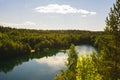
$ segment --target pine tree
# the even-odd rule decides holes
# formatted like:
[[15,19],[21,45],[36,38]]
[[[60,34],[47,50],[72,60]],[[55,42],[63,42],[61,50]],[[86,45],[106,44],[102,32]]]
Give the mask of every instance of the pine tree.
[[106,44],[104,44],[104,48],[105,47],[103,51],[104,51],[104,58],[103,56],[104,60],[103,58],[104,62],[103,60],[104,67],[106,67],[106,70],[102,69],[105,71],[105,74],[103,74],[105,78],[105,79],[112,80],[119,80],[120,78],[120,0],[117,0],[116,3],[117,4],[113,4],[113,8],[110,9],[110,12],[107,18],[106,19],[106,25],[105,32],[107,32],[110,36],[104,40]]

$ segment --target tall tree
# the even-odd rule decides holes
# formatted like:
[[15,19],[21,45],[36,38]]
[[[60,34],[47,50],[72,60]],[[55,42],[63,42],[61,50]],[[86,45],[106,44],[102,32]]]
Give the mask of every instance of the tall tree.
[[67,65],[67,69],[65,70],[63,70],[59,73],[61,74],[56,75],[54,80],[76,80],[77,70],[76,72],[77,61],[78,57],[77,53],[75,49],[75,47],[72,43],[68,52],[68,59],[66,60],[69,62],[65,65]]
[[76,73],[77,75],[76,69],[78,56],[76,50],[75,51],[75,46],[72,44],[71,43],[70,49],[68,53],[68,65],[67,63],[68,68],[72,74],[71,78],[72,80],[76,80]]
[[102,47],[101,54],[99,58],[100,58],[102,58],[102,61],[101,62],[100,59],[99,59],[99,63],[100,61],[102,65],[101,64],[102,70],[98,71],[103,75],[105,80],[107,79],[108,80],[119,80],[120,78],[120,0],[116,0],[116,4],[113,4],[113,8],[110,9],[110,12],[107,18],[106,19],[106,25],[105,32],[108,33],[106,37],[105,35],[104,38],[103,37],[101,41],[103,42],[100,44],[104,44],[100,47]]

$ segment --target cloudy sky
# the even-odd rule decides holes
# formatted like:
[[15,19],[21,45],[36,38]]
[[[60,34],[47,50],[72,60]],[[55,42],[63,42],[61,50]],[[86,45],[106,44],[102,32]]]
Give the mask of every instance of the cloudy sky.
[[42,29],[46,30],[57,29],[73,29],[86,30],[99,31],[104,30],[105,24],[105,19],[109,12],[109,8],[112,7],[113,3],[115,3],[116,0],[0,0],[0,25],[8,26],[17,28],[38,29]]

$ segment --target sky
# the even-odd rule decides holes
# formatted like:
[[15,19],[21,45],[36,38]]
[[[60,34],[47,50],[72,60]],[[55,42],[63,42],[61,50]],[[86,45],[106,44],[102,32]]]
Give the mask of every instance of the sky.
[[116,1],[117,0],[0,0],[0,25],[7,26],[14,28],[34,29],[51,30],[82,30],[99,31],[103,31],[105,27],[105,20],[109,13],[110,9]]

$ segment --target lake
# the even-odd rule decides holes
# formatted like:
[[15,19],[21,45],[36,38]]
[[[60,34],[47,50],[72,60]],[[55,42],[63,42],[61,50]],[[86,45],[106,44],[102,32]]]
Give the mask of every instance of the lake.
[[[64,69],[66,68],[64,63],[67,59],[67,54],[66,54],[63,52],[52,52],[54,53],[50,52],[52,53],[47,55],[37,54],[33,54],[29,56],[21,57],[21,58],[19,57],[15,59],[10,59],[9,61],[5,60],[6,61],[0,61],[0,80],[53,80],[55,75],[60,72],[60,70]],[[89,54],[93,52],[93,51],[97,53],[96,49],[92,46],[88,45],[82,45],[80,46],[76,46],[76,49],[79,54],[80,56],[80,54],[84,54],[88,53]]]

